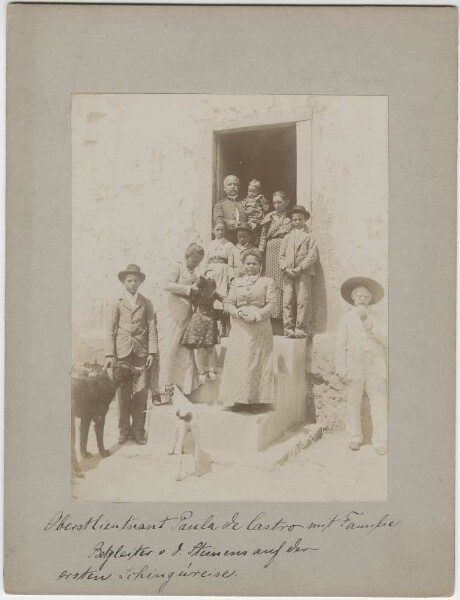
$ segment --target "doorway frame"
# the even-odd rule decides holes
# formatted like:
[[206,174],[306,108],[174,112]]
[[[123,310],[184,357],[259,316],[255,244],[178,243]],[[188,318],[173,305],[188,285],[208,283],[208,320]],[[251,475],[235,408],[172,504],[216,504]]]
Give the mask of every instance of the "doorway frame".
[[311,107],[305,106],[305,108],[296,110],[272,112],[235,119],[230,119],[219,122],[210,122],[200,131],[200,171],[201,189],[199,206],[198,225],[199,232],[202,243],[207,244],[212,238],[212,221],[213,195],[214,189],[219,189],[216,180],[218,176],[218,150],[217,137],[229,133],[233,133],[288,126],[296,126],[296,203],[305,206],[312,214],[312,125],[313,111]]

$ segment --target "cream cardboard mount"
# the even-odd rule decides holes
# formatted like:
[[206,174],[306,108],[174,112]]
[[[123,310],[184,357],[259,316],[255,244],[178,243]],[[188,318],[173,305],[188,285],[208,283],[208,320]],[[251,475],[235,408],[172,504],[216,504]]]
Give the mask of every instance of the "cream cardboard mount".
[[[4,587],[8,593],[47,594],[437,596],[452,594],[454,577],[454,377],[456,141],[456,9],[449,7],[329,7],[119,6],[12,4],[8,11],[7,219]],[[309,460],[283,466],[275,495],[240,498],[262,487],[260,463],[216,502],[214,494],[227,485],[222,479],[197,501],[208,475],[164,485],[164,468],[152,469],[141,478],[142,488],[157,495],[156,501],[112,501],[120,488],[116,471],[104,483],[105,497],[75,501],[70,483],[70,370],[73,361],[95,355],[104,303],[118,293],[116,273],[142,251],[137,261],[148,273],[143,292],[159,299],[160,266],[176,257],[178,229],[184,241],[210,241],[210,207],[232,158],[226,122],[236,135],[254,135],[255,128],[278,125],[285,135],[285,157],[295,157],[296,173],[290,179],[299,203],[311,210],[323,271],[317,274],[314,327],[324,341],[305,362],[332,353],[328,334],[336,329],[344,307],[338,291],[343,280],[363,270],[389,288],[380,309],[389,326],[389,431],[388,482],[384,498],[356,499],[354,483],[347,499],[311,500],[315,487],[311,469],[326,472],[317,451],[324,438],[307,449]],[[135,490],[140,453],[132,451],[116,459],[123,468],[123,491]],[[280,351],[279,378],[298,368],[299,351]],[[344,486],[357,471],[349,458],[340,464]],[[320,364],[314,386],[327,385],[327,364]],[[117,454],[94,465],[93,474],[114,465]],[[288,488],[298,482],[299,499],[289,501]],[[139,142],[159,135],[162,144],[145,144],[141,154]],[[76,103],[86,103],[90,111],[73,112]],[[282,480],[283,469],[296,469],[296,475]],[[321,409],[326,414],[333,392],[328,393]],[[265,148],[277,147],[268,130]],[[222,441],[225,429],[215,427],[215,439]],[[121,234],[135,223],[136,236]],[[308,370],[294,379],[303,387]],[[150,427],[162,429],[152,412]],[[383,220],[377,206],[388,205]],[[433,301],[432,290],[446,290]],[[343,98],[351,98],[344,113]]]

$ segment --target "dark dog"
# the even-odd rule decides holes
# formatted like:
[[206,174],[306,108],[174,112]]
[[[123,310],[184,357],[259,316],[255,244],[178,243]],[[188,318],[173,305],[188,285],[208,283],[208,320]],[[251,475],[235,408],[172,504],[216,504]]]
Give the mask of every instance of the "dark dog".
[[72,427],[71,431],[72,473],[78,477],[84,477],[77,460],[75,449],[75,417],[80,418],[80,452],[82,458],[89,458],[93,455],[87,451],[87,445],[89,429],[93,420],[95,424],[95,430],[98,450],[101,457],[106,457],[110,455],[109,451],[105,449],[103,440],[105,419],[109,406],[115,395],[117,388],[140,374],[143,370],[122,362],[117,362],[113,368],[110,375],[99,365],[85,363],[84,367],[78,369],[79,376],[71,378],[71,411]]

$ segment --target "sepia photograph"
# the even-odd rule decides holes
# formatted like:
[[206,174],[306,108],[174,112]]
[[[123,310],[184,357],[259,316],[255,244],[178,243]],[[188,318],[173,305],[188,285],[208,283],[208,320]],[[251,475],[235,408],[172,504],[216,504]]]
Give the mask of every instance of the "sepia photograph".
[[72,349],[70,446],[72,500],[80,502],[210,502],[231,501],[281,502],[386,501],[391,432],[388,428],[388,96],[152,94],[73,94],[71,98],[71,181]]
[[455,581],[455,373],[458,10],[450,6],[78,4],[18,2],[8,5],[7,44],[6,184],[4,589],[6,594],[204,597],[446,597],[453,593]]

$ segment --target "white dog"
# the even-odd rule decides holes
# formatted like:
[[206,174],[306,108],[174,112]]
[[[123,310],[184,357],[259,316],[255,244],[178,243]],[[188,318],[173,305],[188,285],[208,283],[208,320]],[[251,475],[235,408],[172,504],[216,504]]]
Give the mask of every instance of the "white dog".
[[177,477],[177,481],[182,481],[182,454],[189,453],[194,457],[195,467],[195,476],[200,476],[211,470],[211,462],[209,454],[204,451],[201,447],[200,436],[200,432],[194,405],[190,402],[182,392],[177,385],[172,385],[169,391],[173,405],[176,409],[176,414],[177,420],[173,445],[170,455],[179,454],[179,472]]

